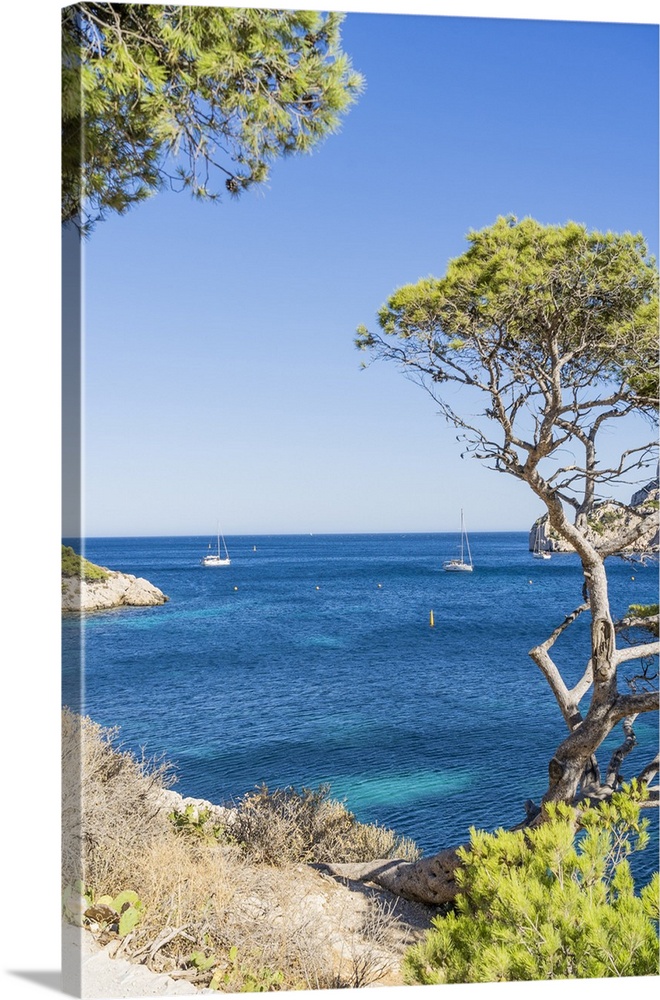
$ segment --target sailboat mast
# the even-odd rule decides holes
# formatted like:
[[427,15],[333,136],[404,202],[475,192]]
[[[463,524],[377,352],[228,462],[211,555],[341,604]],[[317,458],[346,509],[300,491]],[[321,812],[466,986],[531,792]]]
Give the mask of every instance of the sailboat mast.
[[465,543],[467,548],[468,558],[470,566],[472,565],[472,560],[469,542],[469,540],[463,523],[463,530],[465,538]]

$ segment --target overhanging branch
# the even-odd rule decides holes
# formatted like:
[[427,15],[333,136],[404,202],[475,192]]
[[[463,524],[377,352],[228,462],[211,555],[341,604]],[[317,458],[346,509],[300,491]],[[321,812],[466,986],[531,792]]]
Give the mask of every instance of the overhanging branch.
[[657,711],[660,707],[660,695],[658,691],[648,691],[625,695],[619,695],[616,699],[613,706],[608,715],[614,725],[625,717],[652,711]]

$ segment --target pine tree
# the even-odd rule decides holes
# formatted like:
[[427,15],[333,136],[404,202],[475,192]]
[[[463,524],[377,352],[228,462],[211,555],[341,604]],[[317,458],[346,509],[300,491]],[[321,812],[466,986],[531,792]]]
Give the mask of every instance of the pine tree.
[[633,787],[613,795],[611,801],[579,810],[562,803],[549,807],[550,820],[536,829],[488,833],[472,828],[469,848],[459,850],[463,866],[456,875],[461,889],[454,908],[447,916],[434,918],[434,926],[423,942],[410,949],[403,962],[407,981],[428,984],[658,975],[658,875],[636,896],[628,855],[646,846],[648,820],[640,821],[639,789]]
[[109,212],[122,213],[165,186],[189,191],[199,199],[218,200],[221,189],[233,196],[267,179],[270,165],[279,156],[308,151],[328,134],[338,129],[342,114],[359,94],[363,81],[339,46],[342,14],[321,12],[141,4],[81,3],[63,10],[63,80],[62,217],[88,231]]

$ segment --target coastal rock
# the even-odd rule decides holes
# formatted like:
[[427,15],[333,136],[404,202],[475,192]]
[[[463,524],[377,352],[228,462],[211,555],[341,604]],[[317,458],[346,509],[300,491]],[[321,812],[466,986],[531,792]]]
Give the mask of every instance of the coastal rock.
[[656,478],[638,491],[634,493],[629,504],[634,507],[643,505],[645,503],[649,500],[657,499],[657,495],[660,484],[658,478]]
[[104,567],[108,578],[101,580],[82,580],[78,577],[62,577],[62,610],[69,612],[84,612],[106,610],[126,606],[140,607],[161,605],[170,600],[164,593],[147,580],[116,571],[108,570]]
[[62,942],[65,958],[63,965],[63,984],[65,992],[71,995],[108,1000],[112,998],[140,998],[179,995],[218,995],[217,991],[205,988],[200,989],[185,981],[177,981],[166,974],[153,972],[145,966],[111,955],[114,942],[102,948],[90,930],[64,923],[62,930]]
[[206,814],[208,822],[212,825],[219,825],[225,827],[230,827],[234,821],[237,812],[234,808],[217,805],[207,800],[190,797],[184,797],[171,789],[161,789],[153,801],[154,808],[165,815],[173,813],[185,814],[187,810],[192,821],[197,822],[202,814]]
[[[609,501],[601,502],[589,517],[585,536],[595,547],[608,546],[637,525],[642,515],[648,516],[650,510],[657,510],[660,493],[657,478],[634,494],[628,507]],[[572,546],[558,535],[549,525],[547,514],[537,520],[530,529],[529,540],[529,550],[533,551],[536,545],[541,551],[552,552],[569,552],[574,551]],[[625,550],[626,554],[657,552],[659,543],[658,521],[656,517],[649,521],[649,530]]]

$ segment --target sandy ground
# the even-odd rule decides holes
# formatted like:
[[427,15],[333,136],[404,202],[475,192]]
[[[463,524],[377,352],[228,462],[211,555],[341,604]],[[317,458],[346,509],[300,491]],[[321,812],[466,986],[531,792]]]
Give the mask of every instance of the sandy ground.
[[63,950],[67,952],[64,967],[72,973],[63,975],[63,991],[73,996],[80,996],[94,1000],[113,1000],[117,998],[137,998],[207,994],[219,997],[216,990],[200,989],[184,981],[177,981],[166,975],[153,972],[142,965],[132,963],[121,958],[112,958],[108,952],[112,945],[101,948],[90,931],[66,923],[63,927]]
[[[308,910],[323,933],[329,946],[338,952],[351,953],[365,947],[359,928],[369,901],[375,898],[392,908],[393,916],[387,927],[387,932],[376,947],[377,958],[381,971],[377,981],[364,985],[383,986],[402,986],[399,970],[400,961],[406,947],[419,938],[429,926],[433,911],[428,908],[396,898],[372,885],[319,873],[300,865],[300,881],[291,880],[291,901],[296,910]],[[114,1000],[163,996],[219,995],[217,991],[196,987],[189,982],[152,971],[145,966],[112,956],[116,941],[102,948],[89,930],[65,924],[63,928],[63,991],[69,995],[94,1000]]]

